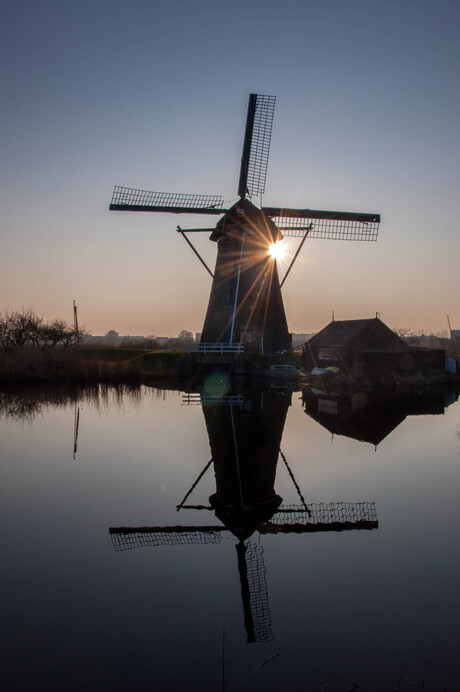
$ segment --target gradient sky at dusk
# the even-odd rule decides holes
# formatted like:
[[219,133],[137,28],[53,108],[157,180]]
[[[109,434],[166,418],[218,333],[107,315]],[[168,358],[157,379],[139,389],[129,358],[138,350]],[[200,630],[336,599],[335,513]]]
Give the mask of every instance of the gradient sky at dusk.
[[[331,320],[374,316],[377,311],[389,326],[431,331],[447,330],[447,313],[454,327],[460,327],[459,215],[460,143],[460,3],[441,0],[337,0],[305,1],[133,0],[129,3],[116,0],[3,0],[0,19],[1,85],[1,181],[0,310],[31,306],[46,317],[72,319],[72,300],[77,300],[80,321],[93,333],[176,335],[181,328],[201,332],[211,281],[175,228],[209,226],[216,217],[116,213],[107,211],[114,184],[160,191],[221,194],[227,202],[235,201],[249,92],[278,96],[264,205],[377,212],[383,216],[378,243],[351,243],[321,240],[308,240],[283,290],[289,326],[295,332],[315,332]],[[210,265],[214,265],[216,246],[204,234],[194,239]],[[298,241],[284,240],[292,253]]]

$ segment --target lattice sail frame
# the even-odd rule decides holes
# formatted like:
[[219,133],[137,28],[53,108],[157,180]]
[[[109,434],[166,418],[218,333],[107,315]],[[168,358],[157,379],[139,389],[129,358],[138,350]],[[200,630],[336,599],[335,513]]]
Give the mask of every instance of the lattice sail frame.
[[[296,531],[296,527],[300,529],[337,530],[368,528],[377,528],[378,522],[376,510],[374,502],[330,502],[326,503],[309,503],[306,509],[301,505],[281,505],[267,524],[260,528],[260,533],[273,532],[273,527],[278,527],[280,531]],[[265,527],[270,528],[267,532]]]
[[320,219],[306,216],[301,218],[297,217],[277,217],[272,219],[278,228],[284,236],[293,237],[303,237],[311,224],[312,227],[308,234],[308,238],[355,241],[377,241],[379,226],[379,221],[366,222],[354,220],[323,218],[325,219]]
[[[362,529],[373,529],[379,526],[374,502],[332,502],[330,503],[309,503],[306,508],[302,505],[282,505],[268,523],[258,526],[259,533],[327,531]],[[158,527],[130,527],[113,528],[109,530],[115,552],[149,546],[220,543],[222,534],[228,530],[223,526],[160,526]]]
[[246,186],[250,197],[256,196],[264,193],[267,173],[272,129],[273,123],[276,96],[262,95],[257,94],[256,107],[254,118],[252,137],[247,176]]
[[203,210],[201,209],[211,210],[217,214],[224,212],[224,199],[219,195],[206,195],[158,192],[129,188],[115,185],[110,206],[110,210],[121,210],[125,209],[134,210],[150,210],[167,211],[172,209]]
[[250,587],[250,606],[253,623],[253,633],[255,641],[266,643],[272,641],[274,638],[271,627],[271,620],[266,579],[266,569],[263,557],[264,551],[262,545],[251,542],[248,542],[245,555],[248,583]]
[[174,527],[153,527],[125,528],[112,528],[109,530],[114,551],[118,552],[145,547],[152,547],[168,545],[183,545],[220,543],[221,539],[221,533],[226,529],[222,527],[188,527],[176,526]]

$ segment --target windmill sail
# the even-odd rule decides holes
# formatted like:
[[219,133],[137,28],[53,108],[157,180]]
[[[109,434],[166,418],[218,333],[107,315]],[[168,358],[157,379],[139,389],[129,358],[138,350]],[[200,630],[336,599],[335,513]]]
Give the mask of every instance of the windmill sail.
[[223,208],[224,202],[221,196],[215,195],[205,195],[174,193],[156,192],[136,189],[119,186],[115,186],[109,209],[120,211],[137,211],[183,213],[215,214],[219,215],[227,211]]
[[250,94],[248,107],[247,118],[238,190],[238,195],[244,199],[247,193],[250,197],[264,193],[268,163],[272,128],[276,96]]
[[[307,510],[301,505],[282,505],[274,514],[270,520],[259,524],[257,530],[260,534],[287,533],[299,533],[352,530],[372,530],[378,528],[378,521],[374,502],[333,502],[329,503],[312,503],[307,505]],[[153,547],[163,545],[184,545],[218,543],[221,541],[221,534],[228,530],[225,526],[212,525],[208,526],[167,526],[145,527],[122,527],[109,529],[114,550],[118,552],[143,547]],[[212,509],[210,506],[202,509]]]
[[239,542],[236,547],[238,558],[238,568],[240,576],[241,590],[243,605],[245,625],[248,643],[257,642],[268,643],[274,639],[271,627],[271,618],[268,597],[268,591],[266,581],[266,570],[263,555],[263,548],[260,544]]
[[284,236],[302,237],[311,223],[312,227],[309,233],[309,238],[314,238],[359,241],[377,241],[380,219],[380,215],[369,213],[360,213],[337,211],[328,211],[305,209],[287,209],[267,207],[262,209],[267,217],[271,218]]
[[109,531],[111,538],[113,547],[116,552],[124,551],[144,547],[152,547],[168,545],[185,545],[200,544],[219,543],[221,539],[221,533],[226,530],[223,526],[161,526],[159,527],[130,527],[110,528]]
[[304,507],[300,505],[282,505],[269,521],[259,528],[260,534],[271,533],[302,533],[353,530],[372,530],[378,528],[378,521],[374,502],[362,502],[358,503],[346,502],[332,502],[328,503],[312,503]]

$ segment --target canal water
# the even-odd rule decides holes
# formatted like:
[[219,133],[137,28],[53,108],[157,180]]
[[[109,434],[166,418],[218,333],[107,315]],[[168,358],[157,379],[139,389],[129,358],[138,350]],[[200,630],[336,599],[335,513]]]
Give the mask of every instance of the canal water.
[[0,525],[2,566],[1,598],[1,677],[4,690],[312,690],[429,690],[460,690],[459,645],[460,406],[453,395],[372,399],[362,391],[343,398],[316,389],[307,395],[280,385],[259,386],[217,375],[199,386],[30,391],[0,394]]

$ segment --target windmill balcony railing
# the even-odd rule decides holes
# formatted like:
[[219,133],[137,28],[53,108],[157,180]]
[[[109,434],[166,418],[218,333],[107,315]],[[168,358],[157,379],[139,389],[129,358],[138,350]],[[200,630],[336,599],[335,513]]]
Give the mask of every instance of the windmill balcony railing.
[[270,371],[277,372],[296,372],[297,368],[295,364],[291,362],[287,362],[289,363],[275,364],[270,365]]
[[240,394],[236,395],[210,396],[205,394],[193,393],[187,393],[183,395],[181,405],[191,406],[192,405],[209,405],[232,406],[236,406],[250,410],[250,402],[246,401],[243,395]]
[[203,342],[195,345],[187,350],[188,353],[194,352],[195,353],[201,353],[205,354],[210,353],[215,353],[224,354],[233,353],[240,354],[244,352],[245,343],[221,343]]

